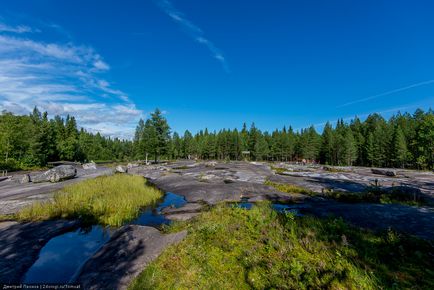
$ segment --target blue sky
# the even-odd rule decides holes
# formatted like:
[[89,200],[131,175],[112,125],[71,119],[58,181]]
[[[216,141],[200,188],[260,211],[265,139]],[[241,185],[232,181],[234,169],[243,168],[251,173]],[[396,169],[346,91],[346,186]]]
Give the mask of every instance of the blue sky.
[[163,110],[173,130],[180,132],[189,129],[194,132],[205,127],[212,129],[241,127],[243,122],[255,122],[260,129],[269,130],[290,125],[298,129],[314,124],[320,131],[325,121],[356,116],[365,117],[370,113],[381,112],[387,117],[399,110],[412,112],[418,107],[428,109],[434,102],[434,1],[293,1],[285,0],[263,1],[136,0],[108,1],[3,0],[0,6],[0,109],[25,114],[36,105],[51,114],[76,115],[80,126],[112,136],[130,137],[139,118],[147,116],[156,106]]

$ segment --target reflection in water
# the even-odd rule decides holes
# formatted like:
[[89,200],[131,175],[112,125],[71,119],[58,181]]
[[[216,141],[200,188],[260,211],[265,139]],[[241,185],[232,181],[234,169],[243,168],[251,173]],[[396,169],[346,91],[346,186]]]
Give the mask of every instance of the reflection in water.
[[187,203],[184,197],[170,192],[165,195],[164,200],[155,207],[151,208],[147,208],[143,213],[141,213],[139,217],[130,224],[136,224],[141,225],[158,227],[164,224],[169,224],[170,220],[166,219],[164,215],[161,214],[161,210],[166,207],[173,207],[177,208],[181,207]]
[[42,249],[37,260],[28,271],[25,276],[23,282],[28,283],[66,283],[70,280],[85,261],[89,258],[104,244],[110,239],[110,232],[99,226],[92,226],[91,228],[85,229],[80,229],[52,238]]

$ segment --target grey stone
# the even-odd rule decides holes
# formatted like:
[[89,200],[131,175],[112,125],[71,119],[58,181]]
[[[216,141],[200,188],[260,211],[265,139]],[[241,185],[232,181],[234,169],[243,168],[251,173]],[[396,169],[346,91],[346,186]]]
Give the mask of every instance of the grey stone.
[[29,183],[31,181],[30,176],[31,175],[25,174],[22,176],[21,175],[21,179],[20,177],[19,183],[23,184],[25,183]]
[[166,216],[167,219],[174,221],[187,221],[199,215],[201,213],[179,213],[175,214],[171,214]]
[[76,282],[81,283],[84,289],[126,289],[133,279],[142,272],[147,265],[159,256],[162,251],[169,245],[180,241],[187,235],[186,231],[166,235],[162,234],[156,229],[152,227],[133,225],[129,225],[121,228],[111,237],[110,241],[101,248],[91,259],[86,262],[76,280]]
[[187,203],[187,204],[181,207],[177,208],[173,207],[169,207],[163,208],[161,212],[164,214],[170,214],[189,213],[194,213],[198,212],[202,209],[202,205],[198,203]]
[[95,162],[91,161],[92,162],[86,163],[82,165],[83,169],[88,170],[93,169],[97,169],[97,166]]
[[39,175],[37,175],[31,178],[32,183],[49,182],[53,182],[51,183],[57,182],[68,179],[71,179],[75,177],[77,173],[77,171],[75,167],[71,165],[60,165],[45,172]]
[[118,165],[117,167],[116,165],[115,172],[118,173],[126,173],[128,172],[128,168],[126,166]]
[[137,163],[128,163],[127,166],[128,169],[135,168],[141,166]]
[[385,169],[380,169],[372,168],[371,171],[374,174],[383,175],[393,177],[397,176],[397,174],[395,170]]

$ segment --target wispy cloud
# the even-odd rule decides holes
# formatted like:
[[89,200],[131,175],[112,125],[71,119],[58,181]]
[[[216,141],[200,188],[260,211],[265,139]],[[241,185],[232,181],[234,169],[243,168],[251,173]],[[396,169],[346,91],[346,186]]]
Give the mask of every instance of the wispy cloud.
[[16,26],[7,25],[4,23],[0,22],[0,32],[4,32],[19,33],[27,33],[36,32],[40,32],[40,30],[38,29],[33,29],[29,27],[24,25],[20,25]]
[[181,26],[185,32],[197,42],[202,45],[203,45],[210,51],[212,56],[219,62],[220,62],[225,72],[229,73],[230,69],[227,61],[222,51],[214,45],[215,44],[204,36],[204,32],[197,26],[185,17],[185,16],[182,12],[175,8],[171,2],[167,0],[154,0],[157,5],[161,8],[164,13],[168,15],[171,19]]
[[5,110],[20,114],[25,114],[29,112],[36,106],[52,115],[58,114],[62,116],[69,114],[76,116],[79,125],[93,132],[99,131],[103,134],[125,138],[131,137],[138,120],[143,114],[128,97],[126,93],[112,86],[103,76],[109,71],[110,67],[98,53],[91,46],[78,45],[71,42],[63,43],[50,43],[29,38],[24,32],[37,31],[37,28],[31,28],[23,25],[19,26],[8,26],[4,24],[0,28],[0,111]]
[[364,98],[359,99],[339,105],[337,108],[340,108],[348,106],[355,104],[364,102],[385,96],[404,91],[414,88],[426,85],[434,84],[434,80],[428,80],[421,82],[417,83],[407,86],[395,89],[378,94],[374,95]]

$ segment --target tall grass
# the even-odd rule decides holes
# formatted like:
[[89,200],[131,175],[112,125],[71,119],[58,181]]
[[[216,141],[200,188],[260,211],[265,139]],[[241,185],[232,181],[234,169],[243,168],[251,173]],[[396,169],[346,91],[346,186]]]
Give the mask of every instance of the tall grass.
[[55,193],[53,201],[45,202],[39,202],[21,210],[16,215],[17,220],[30,221],[43,220],[60,218],[71,219],[80,219],[85,222],[94,223],[98,223],[103,225],[118,226],[137,217],[140,211],[140,209],[157,201],[163,195],[160,191],[153,187],[146,185],[146,181],[143,177],[118,174],[120,175],[104,176],[67,186],[59,192]]
[[349,226],[340,219],[320,219],[312,217],[296,217],[291,214],[279,214],[271,209],[269,204],[260,204],[249,210],[221,205],[201,214],[198,219],[185,226],[190,234],[180,243],[170,247],[155,261],[148,266],[130,286],[130,289],[390,289],[434,289],[434,273],[433,246],[424,241],[402,236],[392,231],[377,234]]
[[287,193],[295,193],[308,194],[312,194],[312,191],[306,188],[299,186],[291,184],[281,183],[273,182],[269,180],[267,180],[263,183],[266,185],[267,185],[271,186],[279,191]]

